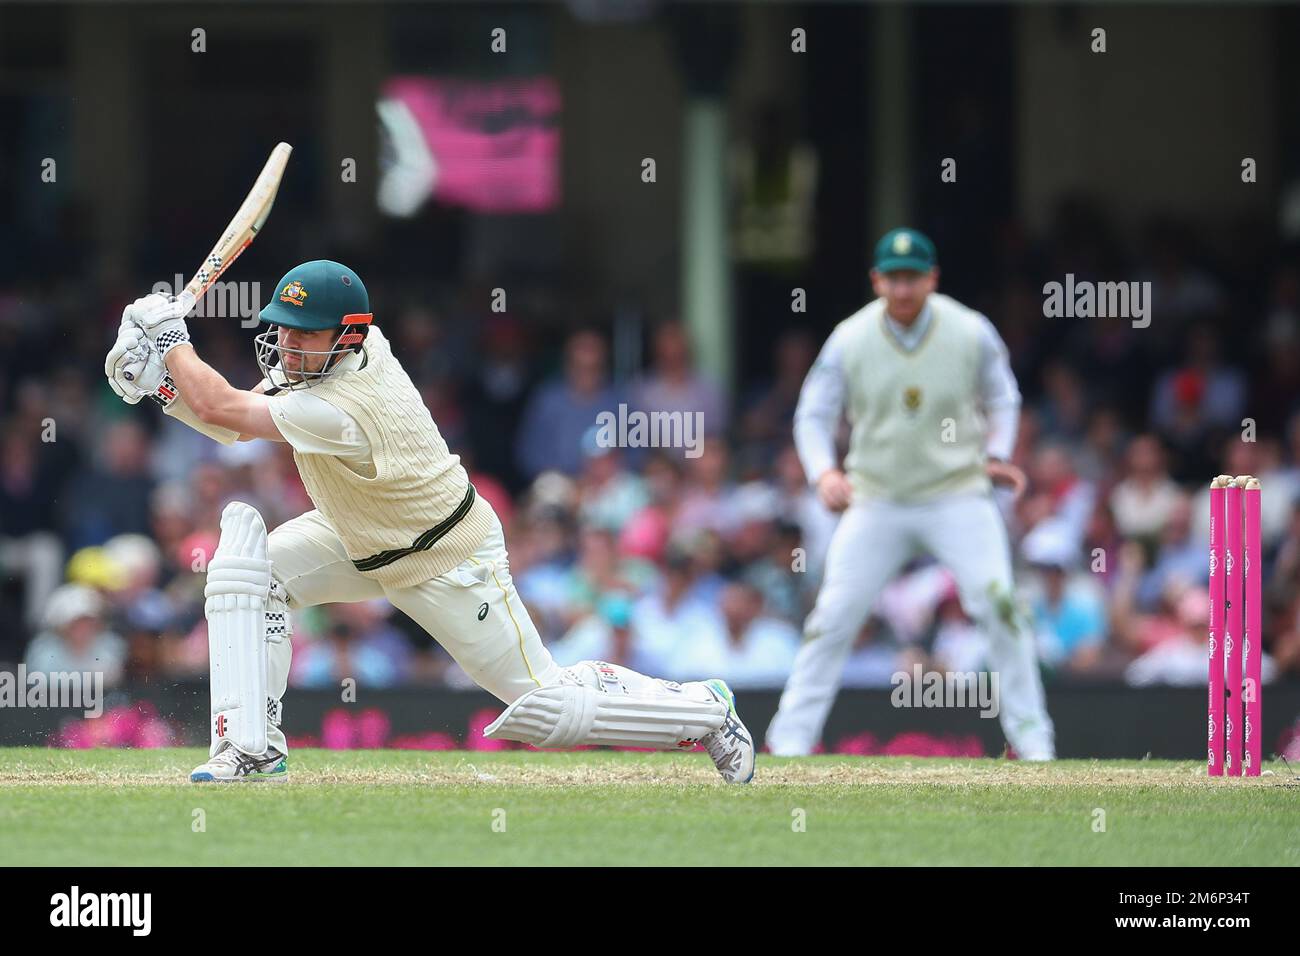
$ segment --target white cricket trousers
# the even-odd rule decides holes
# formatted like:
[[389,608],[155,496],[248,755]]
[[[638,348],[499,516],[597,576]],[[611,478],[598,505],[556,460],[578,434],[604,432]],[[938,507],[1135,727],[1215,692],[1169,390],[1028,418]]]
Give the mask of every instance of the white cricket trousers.
[[[506,704],[534,688],[559,683],[561,670],[543,643],[513,585],[500,521],[494,518],[492,529],[475,553],[451,571],[407,588],[387,588],[356,570],[337,533],[320,512],[313,510],[286,522],[270,533],[267,543],[274,577],[285,587],[290,610],[328,603],[350,603],[385,597],[440,643],[471,678]],[[290,647],[284,641],[282,666],[269,667],[269,695],[278,700],[287,687]],[[283,735],[274,728],[271,744],[284,751]]]
[[[356,571],[332,525],[316,510],[282,524],[269,535],[268,546],[273,576],[285,587],[290,610],[321,604],[355,602],[385,597],[439,642],[474,681],[507,704],[532,690],[561,683],[566,676],[543,643],[513,585],[501,524],[494,514],[492,529],[476,552],[451,571],[407,588],[387,588]],[[716,696],[701,683],[671,684],[614,664],[604,668],[616,674],[628,692],[643,698],[684,696],[716,707]],[[268,646],[268,692],[277,703],[286,691],[291,652],[290,640]],[[278,727],[268,724],[269,745],[287,754],[286,740]],[[597,678],[594,671],[569,668],[569,677],[589,684]]]
[[841,682],[843,668],[854,642],[885,585],[915,556],[929,553],[955,576],[963,609],[990,638],[990,668],[998,674],[1000,718],[1005,735],[1020,756],[1029,759],[1050,759],[1054,754],[1052,724],[1046,710],[1031,627],[1015,603],[1010,550],[1005,524],[991,495],[975,493],[909,505],[873,499],[851,505],[842,516],[829,544],[823,582],[814,608],[804,626],[804,638],[766,738],[767,747],[776,755],[807,755],[816,747]]

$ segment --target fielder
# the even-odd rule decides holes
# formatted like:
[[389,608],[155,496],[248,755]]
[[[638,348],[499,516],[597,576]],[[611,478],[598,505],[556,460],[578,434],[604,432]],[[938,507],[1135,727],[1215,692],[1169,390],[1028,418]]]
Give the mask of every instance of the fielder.
[[[1024,491],[1025,475],[1008,461],[1016,441],[1020,396],[1003,341],[986,317],[935,291],[939,274],[932,242],[914,229],[895,229],[877,243],[871,279],[877,298],[835,327],[804,383],[794,419],[794,440],[806,475],[827,507],[843,513],[829,545],[822,586],[766,741],[774,755],[806,755],[819,743],[850,649],[885,584],[917,553],[928,553],[953,572],[963,608],[990,637],[990,667],[999,677],[1001,726],[1021,759],[1046,760],[1054,758],[1053,727],[1045,708],[1031,629],[1015,600],[1007,529],[992,497],[992,481]],[[851,424],[850,447],[841,471],[835,453],[835,434],[842,410]]]
[[484,736],[559,749],[589,744],[664,749],[706,748],[725,781],[745,783],[753,776],[754,747],[722,680],[676,684],[596,660],[559,668],[543,644],[513,586],[500,521],[469,481],[371,314],[367,290],[352,269],[321,259],[293,268],[259,316],[271,328],[254,339],[263,381],[251,391],[238,390],[199,357],[189,338],[185,321],[194,297],[146,296],[129,305],[104,369],[114,390],[129,403],[150,395],[172,417],[225,444],[257,438],[287,442],[315,508],[268,533],[257,510],[235,501],[223,510],[219,544],[207,570],[205,597],[211,668],[211,738],[209,759],[190,774],[192,782],[282,780],[287,776],[287,744],[280,726],[291,655],[292,611],[306,606],[386,597],[440,642],[471,678],[508,705]]

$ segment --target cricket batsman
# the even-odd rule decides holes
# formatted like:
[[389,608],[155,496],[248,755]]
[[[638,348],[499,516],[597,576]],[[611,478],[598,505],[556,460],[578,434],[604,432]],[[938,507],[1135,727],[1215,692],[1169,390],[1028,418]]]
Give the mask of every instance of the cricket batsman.
[[[1014,596],[1007,528],[992,496],[992,483],[1012,485],[1017,495],[1025,489],[1025,475],[1009,461],[1017,436],[1020,396],[1004,343],[987,317],[936,291],[938,274],[934,244],[920,232],[904,228],[888,232],[876,245],[871,280],[877,298],[840,323],[828,338],[803,386],[794,419],[794,441],[806,475],[827,508],[843,513],[829,545],[822,586],[804,628],[804,640],[765,740],[777,755],[808,755],[819,741],[850,650],[884,585],[920,552],[933,556],[954,574],[963,607],[990,638],[990,668],[998,677],[1000,717],[1005,736],[1022,760],[1048,760],[1054,757],[1053,725],[1046,711],[1031,629]],[[842,411],[851,425],[850,444],[842,470],[836,458],[835,435]]]
[[355,272],[336,262],[317,259],[286,273],[259,318],[270,328],[254,338],[262,382],[251,391],[235,389],[197,354],[185,326],[194,296],[147,295],[128,306],[104,369],[114,390],[130,404],[151,396],[170,415],[223,444],[256,439],[287,442],[315,508],[268,533],[260,514],[247,503],[232,501],[222,512],[219,544],[207,569],[205,600],[211,671],[210,758],[191,772],[191,782],[282,780],[287,776],[287,744],[280,726],[292,650],[292,613],[305,606],[386,598],[440,642],[473,680],[508,705],[484,736],[553,748],[600,745],[663,749],[706,749],[726,782],[747,783],[753,777],[754,749],[729,688],[720,679],[677,684],[597,660],[561,669],[545,648],[512,583],[501,523],[488,503],[479,497],[372,315],[367,290]]

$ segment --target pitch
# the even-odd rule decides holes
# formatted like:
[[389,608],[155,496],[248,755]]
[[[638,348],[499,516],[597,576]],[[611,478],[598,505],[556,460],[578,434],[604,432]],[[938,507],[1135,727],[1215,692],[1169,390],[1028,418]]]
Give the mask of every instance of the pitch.
[[1281,764],[1266,764],[1262,778],[1209,781],[1201,762],[1063,761],[1039,766],[998,760],[839,757],[763,758],[751,787],[725,787],[702,754],[566,752],[293,751],[288,782],[197,786],[187,783],[188,770],[204,757],[201,749],[55,751],[38,748],[0,748],[0,865],[420,865],[602,864],[615,865],[1300,865],[1298,779]]

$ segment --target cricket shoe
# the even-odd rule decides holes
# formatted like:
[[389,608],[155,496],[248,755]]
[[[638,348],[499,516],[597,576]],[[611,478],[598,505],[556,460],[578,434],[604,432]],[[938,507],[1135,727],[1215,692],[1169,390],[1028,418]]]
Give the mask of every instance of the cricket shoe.
[[727,783],[747,784],[754,778],[755,750],[752,737],[737,715],[734,694],[722,679],[711,679],[703,682],[704,686],[721,702],[727,705],[727,714],[721,727],[701,738],[700,743],[708,752],[719,772]]
[[256,757],[243,753],[226,742],[218,753],[192,771],[190,777],[191,783],[212,783],[282,781],[287,779],[287,756],[273,748],[269,748],[265,756]]

